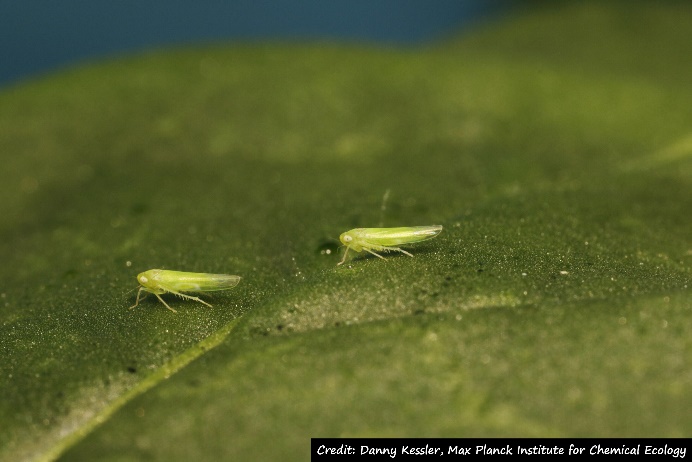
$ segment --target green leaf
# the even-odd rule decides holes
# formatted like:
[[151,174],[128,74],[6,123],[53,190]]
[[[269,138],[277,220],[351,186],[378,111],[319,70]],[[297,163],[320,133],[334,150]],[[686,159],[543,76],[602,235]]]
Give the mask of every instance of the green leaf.
[[[5,156],[0,178],[1,287],[0,459],[15,460],[291,460],[307,460],[310,436],[687,436],[692,426],[692,348],[688,340],[692,331],[692,89],[692,9],[688,3],[545,3],[455,40],[417,50],[374,49],[362,46],[300,45],[221,46],[160,52],[102,62],[10,88],[0,93],[0,150]],[[176,315],[150,296],[133,311],[137,273],[152,268],[237,274],[244,278],[236,289],[207,298],[214,308],[164,295]],[[391,253],[386,261],[361,254],[338,268],[337,236],[351,227],[445,225],[440,237],[407,248],[415,257]]]

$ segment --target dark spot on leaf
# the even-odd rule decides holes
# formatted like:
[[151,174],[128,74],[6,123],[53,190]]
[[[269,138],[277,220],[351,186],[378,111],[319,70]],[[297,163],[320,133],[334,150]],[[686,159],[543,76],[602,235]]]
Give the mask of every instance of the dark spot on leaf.
[[78,274],[77,270],[73,269],[68,269],[63,273],[63,277],[66,278],[72,278],[76,276]]
[[133,374],[137,372],[137,370],[136,368],[132,366],[128,366],[127,369],[128,372]]
[[142,203],[135,203],[137,204],[133,204],[129,211],[134,215],[140,215],[146,212],[149,208],[148,204]]

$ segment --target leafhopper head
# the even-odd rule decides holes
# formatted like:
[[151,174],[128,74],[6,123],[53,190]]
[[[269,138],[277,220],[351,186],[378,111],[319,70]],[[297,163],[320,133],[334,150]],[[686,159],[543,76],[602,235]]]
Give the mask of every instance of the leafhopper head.
[[342,233],[339,238],[342,244],[353,249],[353,250],[360,251],[360,245],[359,247],[355,241],[354,243],[354,237],[351,232],[355,230],[352,230]]

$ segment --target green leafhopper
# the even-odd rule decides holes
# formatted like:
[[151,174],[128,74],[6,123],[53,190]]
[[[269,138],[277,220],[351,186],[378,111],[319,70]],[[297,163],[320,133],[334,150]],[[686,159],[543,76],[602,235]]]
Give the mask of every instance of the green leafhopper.
[[396,246],[415,243],[430,239],[435,237],[442,231],[443,227],[439,225],[433,225],[429,226],[404,227],[390,228],[358,228],[345,232],[340,235],[340,240],[346,247],[346,251],[343,258],[336,266],[340,265],[344,263],[349,249],[359,252],[364,250],[380,258],[385,259],[375,251],[383,252],[394,251],[401,252],[409,256],[414,257],[410,253]]
[[152,269],[138,274],[137,279],[140,285],[135,304],[130,309],[134,308],[139,305],[141,291],[153,293],[170,311],[176,312],[161,298],[159,294],[172,293],[184,299],[194,300],[210,307],[211,305],[197,297],[187,295],[181,292],[208,292],[226,290],[233,288],[239,283],[241,277],[234,275],[201,273],[185,272],[156,269]]

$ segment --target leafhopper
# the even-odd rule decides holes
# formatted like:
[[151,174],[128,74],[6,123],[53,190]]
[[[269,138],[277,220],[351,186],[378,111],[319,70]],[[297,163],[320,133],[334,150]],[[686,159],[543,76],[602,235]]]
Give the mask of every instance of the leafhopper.
[[227,290],[236,286],[242,277],[234,275],[201,273],[185,272],[156,269],[152,269],[141,273],[136,277],[140,285],[135,304],[130,309],[135,308],[139,304],[141,292],[145,291],[153,294],[171,311],[176,312],[161,298],[159,294],[172,293],[184,299],[194,300],[210,307],[213,306],[198,297],[184,294],[183,292],[209,292]]
[[412,257],[414,255],[396,246],[415,243],[427,240],[436,237],[444,228],[440,225],[433,225],[429,226],[404,227],[390,228],[358,228],[345,232],[340,235],[340,241],[347,247],[343,258],[336,266],[344,263],[349,250],[352,249],[357,252],[366,251],[380,258],[384,259],[384,257],[375,252],[397,251]]

